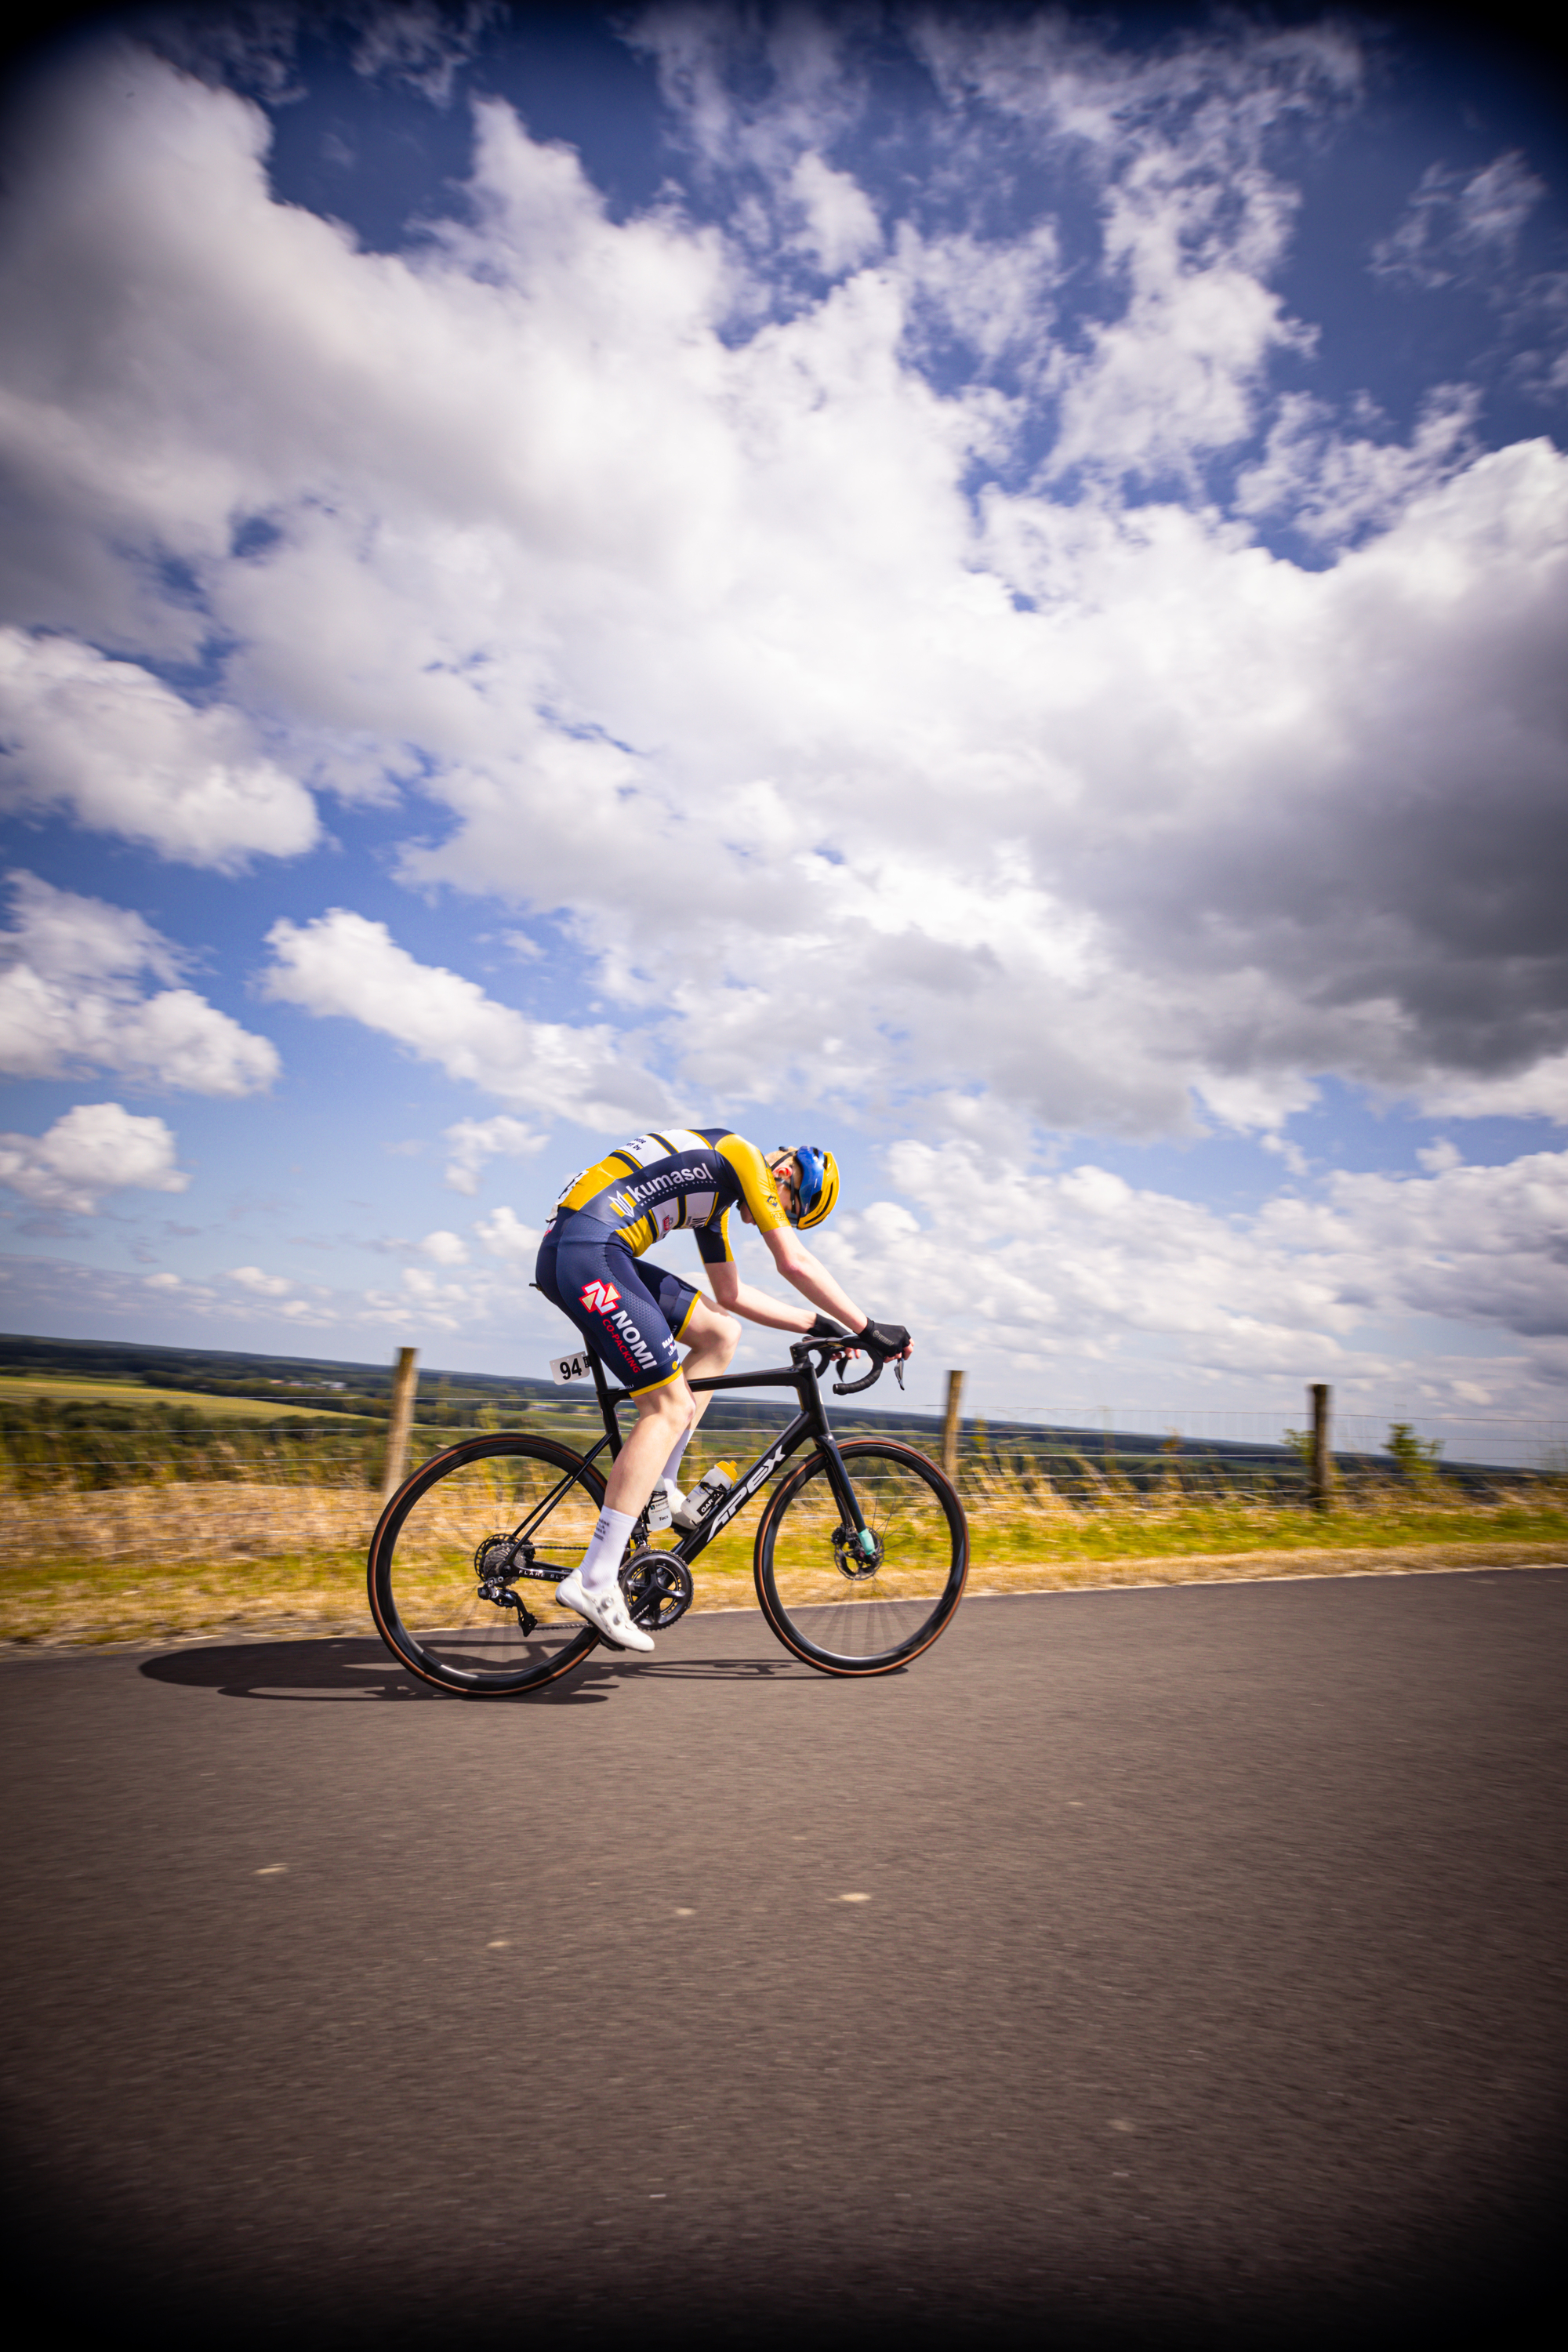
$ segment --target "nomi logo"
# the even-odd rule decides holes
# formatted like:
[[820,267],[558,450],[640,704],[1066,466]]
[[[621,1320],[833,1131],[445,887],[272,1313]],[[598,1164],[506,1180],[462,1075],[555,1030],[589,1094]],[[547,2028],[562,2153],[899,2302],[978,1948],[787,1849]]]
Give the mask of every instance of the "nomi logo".
[[607,1315],[619,1302],[620,1294],[616,1286],[605,1281],[596,1279],[585,1286],[580,1295],[581,1304],[587,1309]]
[[657,1360],[640,1331],[623,1308],[611,1318],[612,1326],[620,1333],[623,1342],[636,1361],[644,1369],[651,1369]]

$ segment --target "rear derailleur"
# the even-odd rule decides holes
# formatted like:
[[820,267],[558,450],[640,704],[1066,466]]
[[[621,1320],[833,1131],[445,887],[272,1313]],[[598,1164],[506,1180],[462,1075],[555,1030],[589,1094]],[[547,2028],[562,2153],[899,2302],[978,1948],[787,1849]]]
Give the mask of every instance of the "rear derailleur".
[[[510,1537],[496,1534],[483,1540],[475,1552],[473,1565],[479,1582],[478,1598],[503,1610],[514,1609],[521,1635],[525,1640],[535,1632],[538,1622],[509,1580],[516,1572],[520,1545]],[[531,1562],[530,1558],[522,1570],[525,1574]]]

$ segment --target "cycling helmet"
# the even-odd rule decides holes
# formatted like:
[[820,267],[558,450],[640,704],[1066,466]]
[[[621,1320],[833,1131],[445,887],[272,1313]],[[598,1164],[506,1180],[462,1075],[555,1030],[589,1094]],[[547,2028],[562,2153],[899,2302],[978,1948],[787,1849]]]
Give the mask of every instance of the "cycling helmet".
[[811,1228],[827,1217],[837,1202],[839,1182],[837,1162],[831,1152],[814,1146],[793,1147],[793,1155],[800,1174],[795,1195],[795,1213],[790,1222],[799,1228]]

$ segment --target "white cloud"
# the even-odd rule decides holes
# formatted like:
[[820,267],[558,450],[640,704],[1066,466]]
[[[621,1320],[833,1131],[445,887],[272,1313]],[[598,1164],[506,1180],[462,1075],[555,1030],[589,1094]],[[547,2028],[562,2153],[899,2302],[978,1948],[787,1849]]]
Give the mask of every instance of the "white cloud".
[[246,1265],[230,1269],[231,1278],[259,1297],[284,1298],[292,1291],[295,1286],[289,1278],[267,1275],[262,1268],[253,1265]]
[[834,277],[879,250],[882,238],[873,205],[850,174],[832,168],[812,151],[798,159],[788,181],[789,192],[804,215],[804,225],[795,239],[826,276]]
[[1318,1097],[1318,1087],[1299,1077],[1268,1077],[1252,1075],[1232,1076],[1207,1072],[1195,1082],[1195,1089],[1206,1108],[1224,1125],[1235,1130],[1275,1137],[1290,1118],[1310,1107]]
[[[868,1112],[924,1094],[934,1132],[979,1100],[985,1118],[1144,1134],[1190,1126],[1194,1087],[1215,1103],[1294,1103],[1326,1069],[1434,1103],[1549,1081],[1568,1045],[1568,961],[1560,937],[1564,730],[1555,698],[1568,599],[1568,462],[1545,440],[1469,457],[1465,387],[1436,402],[1405,449],[1294,409],[1243,493],[1352,548],[1310,572],[1258,547],[1246,514],[1122,498],[1118,467],[1191,480],[1259,414],[1268,354],[1300,335],[1277,299],[1296,196],[1270,163],[1280,125],[1321,127],[1356,93],[1361,52],[1344,30],[1224,30],[1133,56],[1079,18],[931,22],[920,37],[945,103],[945,184],[973,195],[996,183],[998,142],[1047,183],[1082,168],[1099,241],[1067,267],[1068,206],[987,233],[889,219],[887,244],[826,291],[787,261],[806,182],[849,211],[837,142],[863,100],[850,28],[668,10],[643,26],[695,152],[756,196],[761,243],[690,222],[674,202],[616,221],[569,151],[535,142],[500,101],[482,105],[467,210],[407,255],[358,253],[346,231],[270,197],[258,111],[119,50],[73,67],[31,120],[16,154],[17,238],[0,290],[17,331],[0,426],[33,513],[13,585],[30,623],[73,646],[70,695],[111,669],[78,639],[163,655],[190,617],[146,602],[149,550],[165,550],[197,578],[225,659],[221,702],[312,775],[310,745],[353,746],[356,788],[421,775],[437,821],[401,848],[400,876],[553,916],[602,964],[603,1024],[538,1024],[349,912],[274,930],[273,994],[377,1029],[535,1126],[565,1115],[607,1129],[788,1093]],[[1496,246],[1520,192],[1499,180],[1463,196],[1468,236]],[[997,381],[917,364],[939,310]],[[616,1032],[657,1005],[669,1093]],[[278,534],[252,556],[232,554],[235,523],[257,514]],[[1070,320],[1046,310],[1072,275],[1093,292]],[[1001,291],[963,311],[971,265]],[[1065,503],[1069,460],[1098,486]]]
[[264,974],[265,992],[274,1000],[296,1003],[317,1016],[344,1016],[393,1038],[406,1050],[503,1100],[525,1101],[548,1115],[613,1126],[662,1105],[662,1090],[622,1056],[614,1032],[605,1025],[579,1028],[535,1022],[487,996],[477,984],[446,969],[422,965],[394,941],[386,927],[347,910],[334,909],[301,927],[281,919],[268,934],[274,959]]
[[468,1255],[466,1245],[458,1234],[447,1229],[437,1229],[425,1236],[417,1245],[420,1252],[436,1265],[449,1267],[467,1264]]
[[174,978],[180,960],[166,940],[134,912],[53,887],[26,872],[10,876],[16,919],[13,929],[0,933],[0,1068],[16,1076],[58,1076],[89,1067],[110,1069],[150,1086],[231,1097],[268,1087],[280,1066],[271,1042],[247,1030],[191,989],[169,988],[146,996],[140,992],[142,975]]
[[1559,1052],[1520,1072],[1444,1076],[1420,1089],[1421,1109],[1430,1118],[1543,1118],[1568,1127],[1568,1052]]
[[[823,1232],[823,1253],[870,1310],[908,1320],[925,1356],[964,1364],[982,1352],[993,1384],[1005,1379],[1014,1397],[1059,1402],[1080,1389],[1086,1371],[1110,1393],[1124,1380],[1248,1381],[1257,1393],[1317,1377],[1342,1383],[1348,1397],[1434,1384],[1432,1366],[1415,1371],[1434,1328],[1499,1336],[1514,1358],[1498,1375],[1519,1399],[1531,1379],[1549,1385],[1568,1373],[1568,1153],[1539,1153],[1503,1167],[1468,1167],[1445,1154],[1432,1155],[1426,1177],[1336,1173],[1315,1198],[1279,1197],[1248,1217],[1228,1217],[1087,1164],[1053,1175],[1000,1160],[970,1146],[905,1143],[889,1152],[889,1173],[924,1218],[919,1232],[894,1202],[842,1216]],[[1433,1391],[1462,1403],[1461,1382],[1476,1370],[1461,1358]]]
[[1380,278],[1429,289],[1496,270],[1511,259],[1521,227],[1547,193],[1545,184],[1530,170],[1522,153],[1508,150],[1467,180],[1440,163],[1428,167],[1395,228],[1373,246],[1371,267]]
[[510,1206],[500,1205],[489,1217],[477,1221],[474,1231],[488,1254],[520,1266],[527,1266],[531,1275],[542,1237],[542,1232],[522,1224]]
[[298,782],[259,753],[248,721],[230,707],[195,709],[137,664],[109,659],[73,639],[0,627],[0,796],[11,810],[64,805],[82,824],[147,843],[171,859],[231,872],[256,855],[291,856],[313,846],[321,834],[313,802]]
[[168,1192],[184,1192],[191,1179],[174,1166],[175,1138],[160,1118],[132,1116],[116,1102],[76,1106],[39,1138],[10,1132],[0,1136],[0,1182],[40,1208],[81,1215],[95,1214],[104,1195],[120,1189],[135,1188]]
[[477,1193],[484,1165],[494,1156],[527,1159],[540,1150],[547,1140],[547,1136],[504,1114],[484,1120],[462,1119],[445,1129],[450,1154],[443,1180],[452,1190],[471,1196]]
[[1425,399],[1410,443],[1345,436],[1334,427],[1330,409],[1306,394],[1286,395],[1260,460],[1237,476],[1237,507],[1247,514],[1283,513],[1307,539],[1338,546],[1369,528],[1388,528],[1416,497],[1447,480],[1478,454],[1474,426],[1482,401],[1478,387],[1450,383],[1436,387]]

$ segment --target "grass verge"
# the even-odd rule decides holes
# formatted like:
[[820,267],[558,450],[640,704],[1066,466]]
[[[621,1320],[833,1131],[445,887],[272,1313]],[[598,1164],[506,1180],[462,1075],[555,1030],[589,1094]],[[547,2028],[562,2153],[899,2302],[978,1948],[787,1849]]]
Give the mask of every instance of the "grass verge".
[[[368,1632],[363,1549],[374,1510],[363,1490],[312,1491],[309,1528],[299,1525],[300,1492],[231,1486],[217,1489],[171,1486],[71,1500],[79,1509],[10,1500],[0,1514],[0,1643],[14,1648],[153,1643],[219,1635]],[[1458,1509],[1384,1496],[1325,1516],[1237,1500],[1091,1509],[1022,1509],[983,1504],[970,1514],[974,1594],[1332,1574],[1404,1573],[1487,1565],[1515,1566],[1568,1557],[1568,1509],[1534,1496]],[[752,1513],[705,1553],[696,1570],[698,1609],[752,1606]]]

